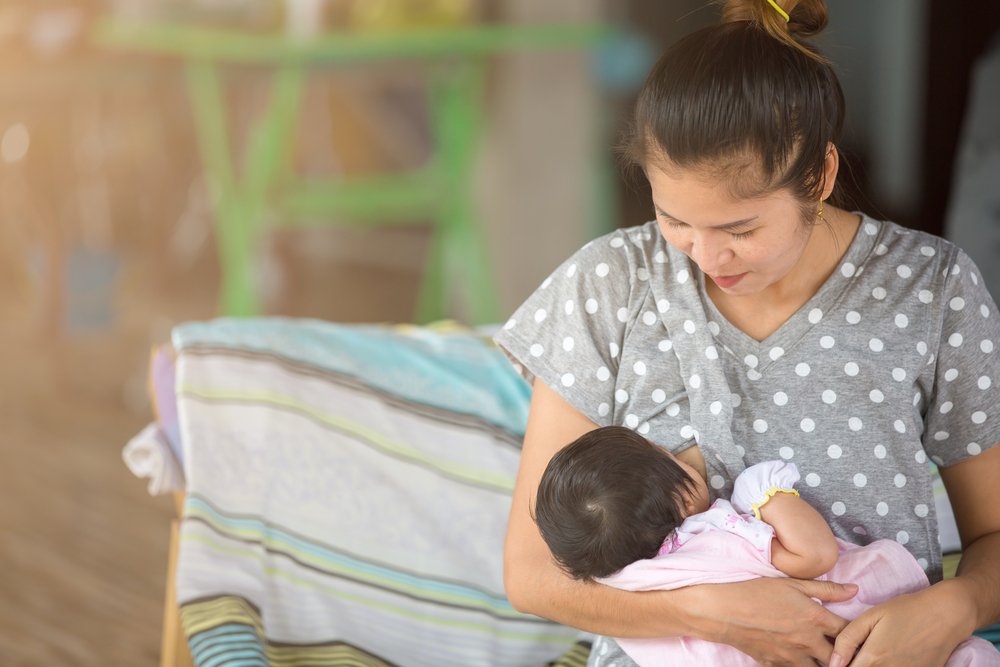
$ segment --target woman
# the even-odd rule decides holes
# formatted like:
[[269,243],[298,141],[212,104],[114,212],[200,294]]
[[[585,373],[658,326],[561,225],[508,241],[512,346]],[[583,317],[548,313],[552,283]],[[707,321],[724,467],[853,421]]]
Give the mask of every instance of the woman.
[[[729,0],[721,24],[693,33],[669,50],[650,74],[637,106],[636,128],[625,153],[644,169],[652,187],[656,221],[596,239],[563,264],[515,314],[496,338],[533,384],[534,392],[505,546],[505,586],[514,607],[598,634],[589,665],[630,664],[608,637],[691,636],[732,645],[766,665],[846,665],[859,647],[851,665],[944,665],[953,648],[974,630],[1000,621],[1000,508],[992,497],[1000,478],[1000,425],[996,382],[1000,380],[1000,317],[971,260],[944,240],[842,210],[833,205],[839,164],[837,147],[844,119],[843,97],[832,67],[799,40],[820,32],[827,22],[823,0]],[[934,586],[873,608],[850,624],[814,602],[849,599],[857,589],[828,582],[771,579],[660,592],[630,593],[571,580],[554,564],[528,512],[542,471],[555,452],[587,431],[609,424],[626,424],[702,472],[716,496],[729,497],[733,478],[747,466],[779,457],[796,463],[806,483],[801,495],[824,516],[838,537],[861,545],[880,538],[897,539],[919,560]],[[928,456],[940,466],[965,547],[958,577],[943,582]]]

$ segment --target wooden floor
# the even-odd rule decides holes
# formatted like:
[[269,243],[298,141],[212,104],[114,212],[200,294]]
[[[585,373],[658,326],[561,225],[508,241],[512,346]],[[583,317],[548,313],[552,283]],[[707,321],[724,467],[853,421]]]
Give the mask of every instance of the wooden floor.
[[[172,501],[167,496],[149,497],[144,481],[133,477],[122,462],[121,448],[152,419],[145,397],[145,368],[151,343],[166,342],[172,323],[213,316],[218,272],[210,265],[179,283],[155,286],[138,271],[126,271],[117,287],[115,318],[106,329],[88,334],[63,334],[52,340],[41,334],[22,297],[13,296],[0,284],[0,666],[158,666]],[[407,321],[412,312],[419,275],[356,266],[332,266],[312,273],[291,275],[296,298],[281,306],[280,313],[350,321]]]
[[167,497],[152,498],[121,462],[121,448],[148,420],[147,415],[130,411],[120,401],[80,391],[56,368],[49,347],[7,337],[0,353],[0,555],[0,661],[5,665],[157,665],[158,659],[171,504]]

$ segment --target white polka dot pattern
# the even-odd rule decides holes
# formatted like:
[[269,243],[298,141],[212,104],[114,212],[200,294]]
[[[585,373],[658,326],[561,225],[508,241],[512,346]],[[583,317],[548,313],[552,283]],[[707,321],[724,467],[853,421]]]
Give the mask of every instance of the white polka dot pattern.
[[731,486],[730,457],[713,449],[712,423],[731,424],[733,455],[746,465],[776,458],[797,463],[809,498],[842,538],[896,539],[927,562],[929,576],[941,568],[923,526],[935,516],[924,489],[928,459],[947,466],[984,451],[980,443],[1000,442],[1000,423],[995,417],[1000,356],[993,353],[1000,329],[990,298],[967,258],[943,240],[866,219],[827,286],[762,345],[740,333],[698,294],[704,276],[660,238],[655,225],[612,234],[582,250],[544,281],[543,286],[505,323],[496,338],[531,378],[537,376],[598,424],[622,423],[675,452],[695,439],[706,455],[711,490],[725,496]]

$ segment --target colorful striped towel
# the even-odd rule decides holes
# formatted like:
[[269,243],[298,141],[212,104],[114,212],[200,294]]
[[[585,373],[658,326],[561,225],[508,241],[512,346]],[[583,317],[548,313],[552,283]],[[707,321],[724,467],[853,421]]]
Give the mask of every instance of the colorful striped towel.
[[184,626],[198,667],[227,664],[374,664],[457,666],[540,665],[565,653],[578,638],[579,632],[514,610],[505,598],[502,582],[502,546],[531,390],[490,342],[467,331],[442,332],[418,327],[352,326],[300,320],[252,319],[186,324],[174,330],[178,409],[187,488],[176,587]]

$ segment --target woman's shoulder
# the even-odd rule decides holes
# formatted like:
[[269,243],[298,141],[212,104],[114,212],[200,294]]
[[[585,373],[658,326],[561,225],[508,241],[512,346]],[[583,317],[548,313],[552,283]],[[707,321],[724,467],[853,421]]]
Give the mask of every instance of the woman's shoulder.
[[856,284],[879,295],[900,290],[906,294],[918,295],[925,304],[933,303],[936,298],[953,289],[954,285],[969,280],[975,289],[981,282],[978,269],[966,253],[951,242],[941,237],[924,231],[907,228],[892,222],[880,221],[864,216],[859,234],[866,234],[873,238],[865,249],[867,256],[859,259],[856,277],[867,271],[867,276]]
[[610,381],[631,348],[662,342],[663,336],[651,342],[642,336],[650,336],[656,327],[635,327],[638,317],[653,317],[645,324],[655,324],[654,306],[650,304],[650,262],[656,263],[657,239],[663,240],[654,224],[621,229],[591,241],[559,266],[512,315],[494,337],[496,343],[518,367],[522,375],[530,384],[537,377],[570,404],[596,423],[607,426],[618,415],[617,406],[624,401],[617,392],[616,382]]
[[661,264],[670,263],[665,243],[654,220],[641,225],[620,228],[590,241],[583,246],[567,260],[565,264],[575,262],[588,261],[596,265],[602,262],[619,265],[630,264],[641,266],[651,263]]
[[629,295],[634,298],[648,288],[651,277],[669,269],[669,253],[654,221],[638,226],[618,229],[590,241],[570,256],[545,279],[526,303],[547,299],[582,298],[580,305],[608,303],[621,301]]
[[876,221],[869,217],[863,215],[862,231],[876,236],[873,256],[883,258],[887,263],[895,260],[923,265],[953,263],[959,256],[964,254],[958,247],[948,240],[925,231],[908,228],[890,221]]

